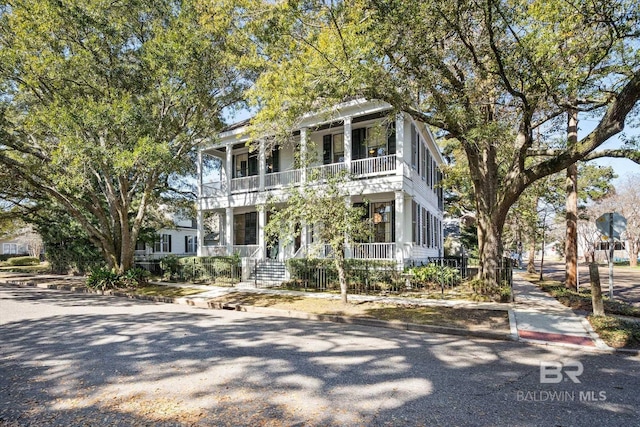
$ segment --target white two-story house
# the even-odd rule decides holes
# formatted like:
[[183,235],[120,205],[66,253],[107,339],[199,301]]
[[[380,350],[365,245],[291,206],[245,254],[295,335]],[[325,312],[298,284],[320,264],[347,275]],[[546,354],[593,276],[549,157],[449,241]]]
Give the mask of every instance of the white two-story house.
[[[274,147],[265,141],[251,142],[245,123],[229,126],[212,144],[201,149],[199,157],[198,237],[198,255],[227,255],[235,253],[258,260],[273,259],[281,261],[311,253],[307,250],[313,243],[312,226],[307,225],[295,243],[268,245],[263,228],[269,219],[264,206],[272,196],[282,197],[287,187],[299,185],[310,175],[308,170],[297,167],[295,149],[317,160],[307,168],[315,169],[325,176],[343,170],[350,172],[346,188],[353,204],[366,201],[374,228],[371,240],[348,248],[345,255],[352,258],[392,260],[403,266],[443,255],[443,236],[442,232],[443,204],[440,167],[443,159],[429,128],[406,114],[393,114],[390,105],[377,101],[353,100],[336,106],[330,113],[309,114],[301,119],[299,129],[291,134],[292,142]],[[216,165],[212,174],[203,173],[203,163]],[[259,147],[251,150],[250,145]]]

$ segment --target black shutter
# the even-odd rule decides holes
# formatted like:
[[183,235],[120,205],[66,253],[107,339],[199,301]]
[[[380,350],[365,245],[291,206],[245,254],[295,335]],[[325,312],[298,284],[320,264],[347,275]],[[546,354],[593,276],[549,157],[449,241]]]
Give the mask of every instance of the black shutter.
[[185,236],[185,246],[184,253],[189,253],[189,247],[188,242],[189,236]]
[[168,252],[172,252],[171,241],[171,235],[168,235]]
[[323,164],[331,164],[332,162],[332,135],[324,135],[323,138]]
[[366,158],[366,148],[364,143],[366,128],[361,128],[357,129],[352,129],[352,160],[356,160]]
[[258,160],[257,155],[250,155],[249,159],[248,170],[248,176],[258,175]]
[[279,163],[280,151],[279,146],[275,146],[272,152],[272,172],[279,172]]
[[392,122],[388,130],[389,133],[387,142],[388,148],[388,154],[396,154],[396,129],[395,122]]

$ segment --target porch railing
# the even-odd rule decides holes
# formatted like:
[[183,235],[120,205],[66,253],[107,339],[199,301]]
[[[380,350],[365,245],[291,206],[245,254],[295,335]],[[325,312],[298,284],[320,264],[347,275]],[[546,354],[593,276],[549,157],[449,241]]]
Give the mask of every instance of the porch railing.
[[385,156],[375,157],[351,161],[351,172],[354,176],[359,177],[384,174],[395,171],[396,167],[396,155],[387,155]]
[[225,194],[227,189],[226,182],[220,181],[213,181],[215,182],[202,183],[202,192],[203,196],[207,197],[220,195]]
[[363,243],[361,244],[357,244],[352,247],[352,258],[361,259],[374,259],[387,260],[395,258],[395,243]]
[[254,175],[250,176],[231,179],[231,193],[254,191],[258,190],[259,186],[259,175]]
[[238,253],[240,257],[256,258],[259,257],[261,249],[259,245],[234,245],[232,248],[234,254]]
[[300,183],[302,179],[302,169],[295,169],[286,171],[270,173],[265,175],[265,188],[273,188],[294,185],[296,185]]
[[[361,243],[354,245],[346,250],[346,258],[356,259],[385,260],[391,260],[395,259],[395,253],[396,243]],[[331,258],[333,253],[331,246],[327,244],[310,244],[312,245],[303,246],[295,253],[294,258],[303,258],[307,257],[320,258]]]

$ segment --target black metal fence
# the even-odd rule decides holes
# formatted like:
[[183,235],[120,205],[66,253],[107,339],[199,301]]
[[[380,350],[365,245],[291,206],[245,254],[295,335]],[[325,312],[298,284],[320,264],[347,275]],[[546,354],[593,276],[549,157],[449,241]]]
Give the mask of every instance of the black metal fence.
[[190,282],[210,282],[234,284],[241,281],[242,273],[240,265],[234,260],[229,260],[228,258],[208,257],[189,257],[185,258],[150,260],[141,260],[135,262],[135,266],[146,270],[150,272],[152,276],[160,277],[166,280]]

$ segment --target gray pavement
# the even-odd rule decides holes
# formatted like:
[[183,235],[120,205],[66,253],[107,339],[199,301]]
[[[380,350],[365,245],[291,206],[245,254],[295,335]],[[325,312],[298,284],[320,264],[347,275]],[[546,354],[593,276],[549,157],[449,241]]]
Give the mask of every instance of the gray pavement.
[[[0,426],[67,426],[71,425],[114,426],[218,426],[222,425],[353,426],[485,426],[507,425],[514,426],[638,426],[640,402],[640,356],[586,352],[577,347],[533,346],[520,343],[391,330],[355,325],[305,321],[262,314],[199,309],[179,304],[166,304],[29,287],[0,286]],[[541,364],[565,367],[559,375],[541,375]],[[583,368],[576,383],[567,375],[578,366]]]
[[[414,298],[401,298],[389,296],[357,295],[349,295],[350,301],[373,301],[424,306],[441,306],[471,309],[482,309],[508,311],[511,329],[511,339],[537,344],[567,346],[577,346],[587,350],[613,350],[604,343],[593,330],[584,315],[577,314],[547,294],[541,291],[538,287],[514,274],[514,287],[515,302],[511,304],[490,303],[459,300],[441,300]],[[203,292],[191,296],[180,298],[176,302],[192,306],[208,307],[208,301],[213,298],[238,292],[289,295],[339,300],[340,296],[335,294],[295,291],[254,287],[253,283],[248,282],[232,287],[221,287],[183,283],[157,283],[172,286],[200,288]],[[10,277],[0,278],[0,281],[20,283],[34,282],[46,287],[49,280],[60,282],[60,276],[40,276],[16,275]],[[83,279],[77,277],[67,276],[62,278],[62,282],[74,283]],[[478,331],[465,331],[463,333],[487,338],[489,334]],[[443,333],[454,332],[441,327]],[[286,313],[273,311],[274,315]],[[496,333],[496,338],[505,336]],[[431,331],[439,331],[435,326]],[[261,309],[262,312],[270,309]]]

